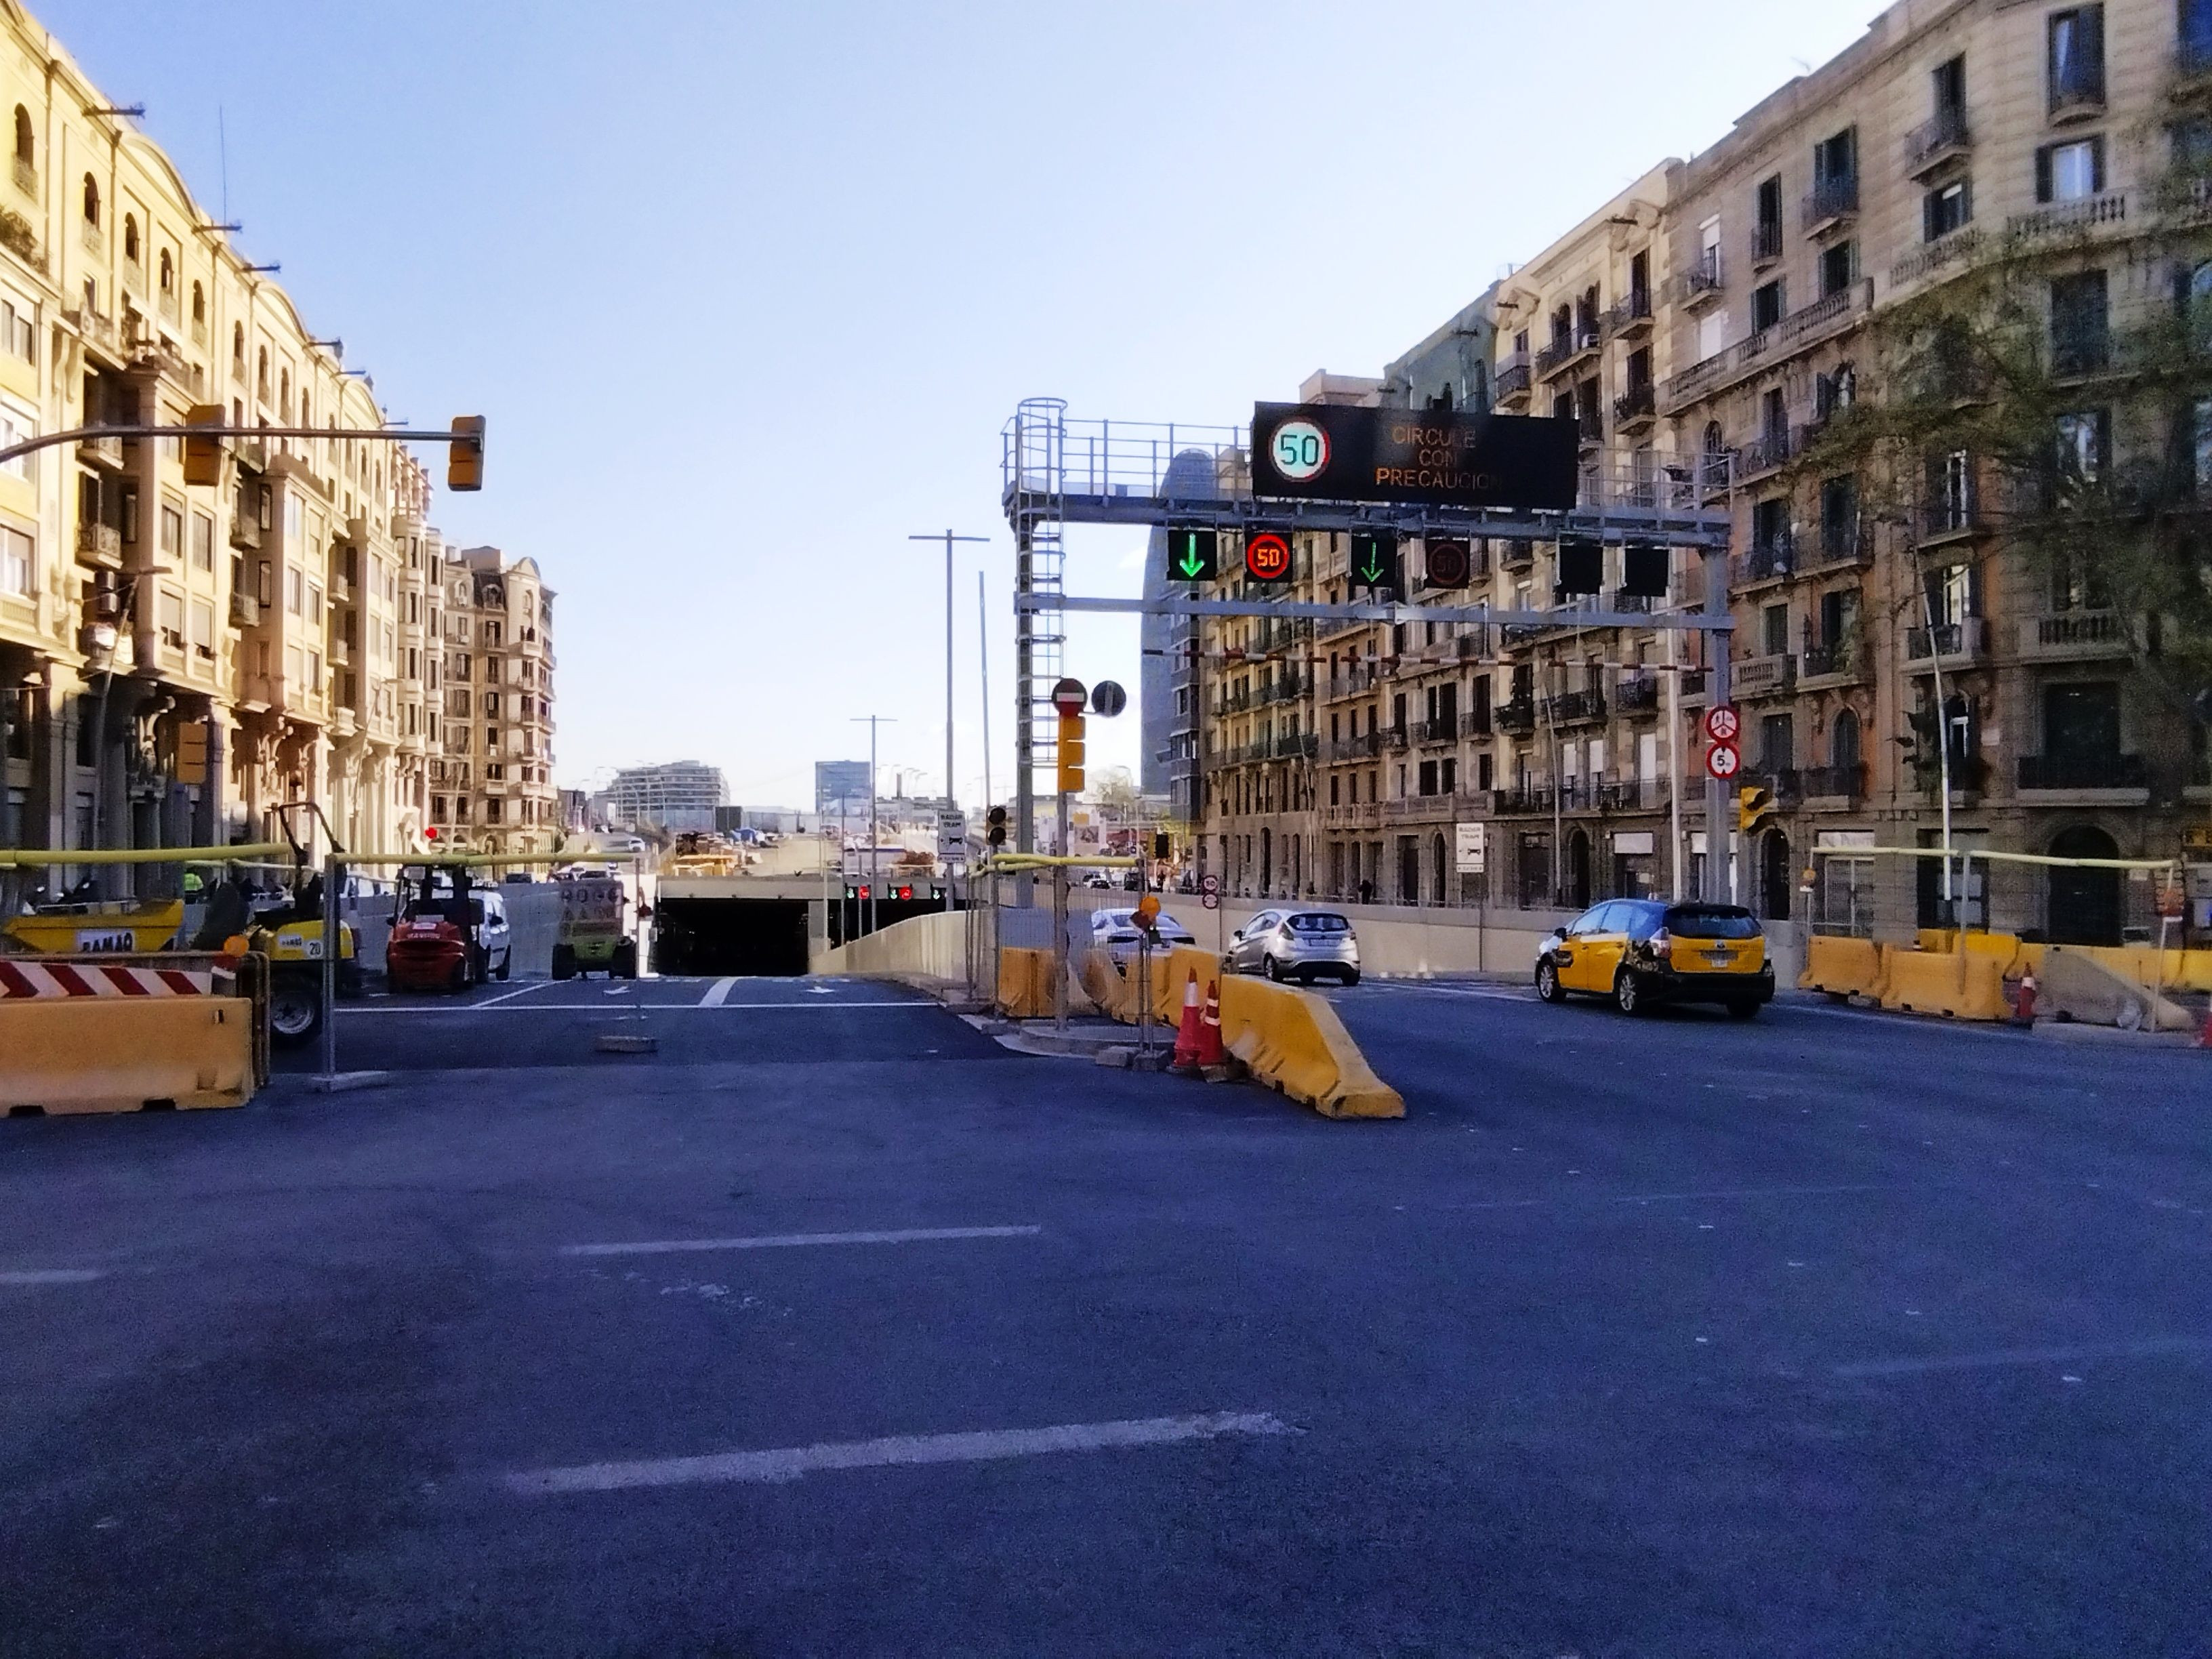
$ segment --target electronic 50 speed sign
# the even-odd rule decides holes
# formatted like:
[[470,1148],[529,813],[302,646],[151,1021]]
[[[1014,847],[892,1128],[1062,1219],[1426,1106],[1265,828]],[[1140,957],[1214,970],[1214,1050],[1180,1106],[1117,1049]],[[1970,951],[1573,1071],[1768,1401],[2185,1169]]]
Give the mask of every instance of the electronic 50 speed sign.
[[1329,434],[1315,419],[1297,416],[1279,425],[1269,442],[1268,452],[1278,474],[1291,483],[1309,483],[1326,471],[1332,455]]
[[1271,585],[1286,582],[1291,574],[1292,557],[1290,538],[1284,532],[1255,531],[1249,534],[1245,542],[1244,562],[1248,576],[1253,582]]

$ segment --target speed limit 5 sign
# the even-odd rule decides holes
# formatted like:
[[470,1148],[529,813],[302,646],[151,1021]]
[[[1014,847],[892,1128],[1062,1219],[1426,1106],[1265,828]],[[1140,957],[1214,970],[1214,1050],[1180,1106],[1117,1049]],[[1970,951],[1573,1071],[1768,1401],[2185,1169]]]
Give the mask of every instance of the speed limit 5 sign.
[[1732,743],[1717,742],[1710,749],[1706,757],[1706,767],[1711,776],[1724,781],[1736,776],[1741,770],[1741,751]]

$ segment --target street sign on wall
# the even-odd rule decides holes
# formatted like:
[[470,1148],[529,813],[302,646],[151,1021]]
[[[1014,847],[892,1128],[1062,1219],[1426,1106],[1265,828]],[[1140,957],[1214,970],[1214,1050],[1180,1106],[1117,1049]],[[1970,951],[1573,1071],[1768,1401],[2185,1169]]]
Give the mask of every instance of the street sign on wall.
[[1463,875],[1480,875],[1485,873],[1486,864],[1486,825],[1481,823],[1460,823],[1455,827],[1455,866],[1457,873]]
[[1252,428],[1253,489],[1255,495],[1353,501],[1399,502],[1526,511],[1567,511],[1577,506],[1578,436],[1572,419],[1322,404],[1303,405],[1256,404]]

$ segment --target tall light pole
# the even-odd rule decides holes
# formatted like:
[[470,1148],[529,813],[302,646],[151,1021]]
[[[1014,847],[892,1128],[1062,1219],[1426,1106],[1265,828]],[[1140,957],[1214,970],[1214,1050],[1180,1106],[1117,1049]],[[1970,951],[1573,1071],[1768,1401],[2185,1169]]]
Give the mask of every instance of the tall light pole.
[[869,862],[869,882],[866,932],[875,932],[879,901],[879,791],[877,780],[878,728],[881,723],[897,723],[895,718],[872,715],[852,718],[852,723],[866,722],[871,726],[870,770],[871,841]]
[[[945,550],[945,805],[948,810],[954,806],[957,793],[954,779],[954,549],[955,543],[988,544],[989,538],[956,535],[949,527],[944,532],[909,536],[909,541],[943,541]],[[955,907],[948,860],[945,888],[945,907],[948,911]]]

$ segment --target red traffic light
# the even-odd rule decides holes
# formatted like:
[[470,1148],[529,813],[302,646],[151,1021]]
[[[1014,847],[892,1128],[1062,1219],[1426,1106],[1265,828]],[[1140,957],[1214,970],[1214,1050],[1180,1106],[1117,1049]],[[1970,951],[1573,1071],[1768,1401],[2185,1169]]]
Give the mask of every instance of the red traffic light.
[[913,888],[909,885],[897,888],[894,896],[896,899],[902,901],[910,901],[913,897]]

